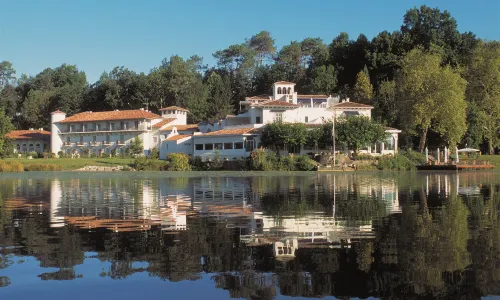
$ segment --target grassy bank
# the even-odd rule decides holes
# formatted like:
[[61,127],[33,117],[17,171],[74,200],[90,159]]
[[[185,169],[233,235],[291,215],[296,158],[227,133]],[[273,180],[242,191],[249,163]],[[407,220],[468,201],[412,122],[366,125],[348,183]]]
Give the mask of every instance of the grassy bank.
[[126,158],[77,158],[73,159],[69,158],[63,158],[31,159],[32,160],[26,159],[9,158],[4,161],[9,162],[17,162],[21,164],[25,169],[29,169],[33,166],[44,164],[52,165],[56,166],[60,170],[73,170],[82,168],[86,166],[105,166],[109,167],[116,166],[127,166],[133,163],[134,159]]

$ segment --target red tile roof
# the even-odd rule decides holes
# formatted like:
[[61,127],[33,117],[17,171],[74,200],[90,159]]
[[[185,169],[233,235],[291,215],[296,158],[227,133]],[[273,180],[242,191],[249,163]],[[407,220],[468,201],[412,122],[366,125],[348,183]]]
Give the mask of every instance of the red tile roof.
[[343,102],[341,103],[340,103],[333,105],[333,108],[353,108],[368,109],[372,109],[375,107],[368,105],[359,103],[351,102]]
[[52,111],[51,115],[54,114],[67,114],[59,110],[57,110],[53,112]]
[[257,128],[238,128],[234,129],[224,129],[207,133],[206,133],[200,136],[210,136],[229,135],[237,135],[255,133],[259,133],[261,129]]
[[295,83],[286,81],[277,81],[279,82],[275,82],[274,85],[277,84],[288,84],[297,85]]
[[160,111],[171,110],[176,110],[189,112],[189,110],[187,110],[187,109],[176,106],[169,106],[171,107],[167,107],[159,109]]
[[261,94],[261,95],[252,96],[250,97],[246,97],[246,100],[270,100],[270,95],[265,94]]
[[193,135],[189,135],[179,134],[180,135],[176,135],[168,138],[166,140],[170,141],[183,139],[184,138],[190,137]]
[[401,132],[401,130],[395,128],[389,127],[385,127],[385,130],[388,131],[396,131]]
[[156,114],[143,110],[125,110],[121,111],[117,110],[116,111],[94,112],[84,112],[76,114],[65,119],[59,122],[60,123],[80,122],[99,121],[124,120],[141,119],[161,119],[162,117]]
[[176,120],[176,118],[167,118],[163,120],[158,123],[157,122],[154,126],[153,124],[153,128],[156,128],[157,129],[162,127]]
[[18,140],[40,140],[49,141],[50,139],[50,132],[42,130],[15,130],[6,134],[7,137],[11,139]]
[[272,100],[268,101],[252,105],[255,107],[286,107],[295,108],[300,106],[298,105],[284,101],[276,100]]
[[174,126],[178,131],[199,131],[198,126],[198,124],[189,124],[185,125],[170,125],[162,130],[165,131],[173,130]]

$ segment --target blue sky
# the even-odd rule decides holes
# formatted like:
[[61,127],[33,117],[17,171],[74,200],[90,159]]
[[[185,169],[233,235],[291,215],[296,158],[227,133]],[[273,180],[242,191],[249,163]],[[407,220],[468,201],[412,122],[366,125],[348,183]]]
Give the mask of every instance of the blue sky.
[[449,11],[457,20],[460,32],[471,31],[481,38],[500,41],[500,0],[468,1],[464,0],[416,1],[386,0],[313,1],[237,0],[180,0],[176,1],[146,0],[142,1],[116,0],[43,0],[33,0],[15,1],[1,0],[2,16],[0,20],[0,61],[8,60],[13,63],[18,76],[22,73],[34,75],[47,67],[57,67],[63,63],[76,64],[79,69],[85,71],[89,82],[95,82],[102,72],[121,65],[138,72],[147,72],[161,63],[162,59],[176,54],[186,57],[196,54],[203,57],[205,62],[210,65],[214,63],[212,53],[231,44],[240,43],[261,30],[269,30],[279,46],[308,37],[320,37],[328,44],[339,32],[346,31],[354,40],[361,32],[371,38],[382,30],[398,30],[402,23],[402,18],[407,9],[424,4]]

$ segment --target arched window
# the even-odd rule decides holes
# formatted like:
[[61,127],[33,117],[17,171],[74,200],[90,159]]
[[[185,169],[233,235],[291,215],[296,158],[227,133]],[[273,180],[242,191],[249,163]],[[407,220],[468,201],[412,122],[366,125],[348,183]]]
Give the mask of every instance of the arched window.
[[289,87],[288,90],[288,94],[291,94],[291,87]]
[[281,94],[282,92],[281,87],[278,87],[277,92],[277,94]]

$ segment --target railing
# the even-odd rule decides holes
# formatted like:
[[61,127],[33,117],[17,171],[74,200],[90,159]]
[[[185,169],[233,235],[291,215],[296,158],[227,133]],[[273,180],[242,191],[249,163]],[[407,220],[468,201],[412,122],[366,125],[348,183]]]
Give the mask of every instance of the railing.
[[112,132],[133,131],[140,131],[151,130],[151,126],[149,125],[141,124],[143,125],[129,127],[125,127],[113,128],[109,127],[91,128],[76,128],[64,129],[60,130],[60,133],[75,133],[96,132]]
[[77,145],[79,147],[85,146],[85,142],[78,142]]

